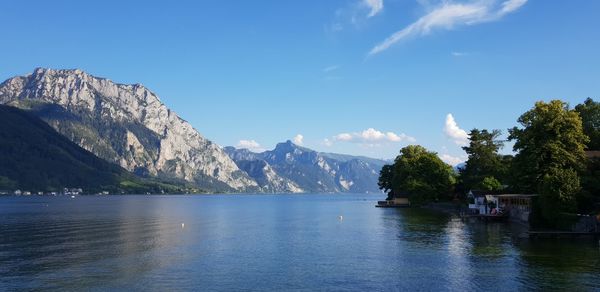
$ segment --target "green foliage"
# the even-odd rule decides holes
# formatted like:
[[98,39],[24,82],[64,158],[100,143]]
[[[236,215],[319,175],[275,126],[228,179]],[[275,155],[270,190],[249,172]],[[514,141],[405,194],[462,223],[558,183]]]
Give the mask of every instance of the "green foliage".
[[586,159],[584,149],[585,145],[589,140],[583,132],[581,119],[576,111],[569,109],[566,103],[558,100],[554,100],[548,103],[537,102],[534,108],[523,114],[518,120],[523,128],[515,127],[509,130],[510,134],[509,139],[516,141],[513,149],[518,152],[514,159],[514,170],[517,174],[520,191],[531,193],[538,191],[543,178],[546,174],[550,174],[555,169],[572,169],[577,172],[584,168]]
[[2,176],[0,176],[0,190],[13,190],[17,187],[17,183],[14,181],[6,177]]
[[99,158],[75,144],[57,132],[43,121],[25,111],[5,106],[0,106],[0,189],[13,190],[18,188],[31,191],[62,191],[63,187],[74,188],[82,188],[89,193],[104,191],[115,193],[136,193],[182,191],[180,187],[167,183],[138,178],[118,166]]
[[455,181],[454,173],[452,167],[443,162],[436,153],[427,151],[424,147],[416,145],[411,145],[401,149],[399,157],[397,156],[393,165],[385,166],[380,174],[379,183],[380,189],[392,194],[408,193],[410,196],[411,203],[417,205],[446,198],[451,194]]
[[600,102],[595,102],[592,98],[587,98],[584,103],[576,106],[575,109],[581,117],[583,125],[583,130],[586,135],[590,138],[587,149],[590,150],[600,150]]
[[543,175],[540,189],[542,194],[541,198],[542,210],[542,214],[547,222],[555,226],[560,222],[560,217],[562,212],[574,212],[576,209],[576,196],[580,190],[580,182],[579,177],[576,171],[572,169],[561,169],[553,168]]
[[576,195],[580,189],[580,181],[578,173],[584,169],[586,159],[584,151],[585,145],[588,141],[588,137],[584,134],[581,119],[576,111],[569,109],[566,103],[558,100],[554,100],[548,103],[537,102],[534,108],[523,114],[518,120],[523,128],[511,128],[509,139],[516,141],[513,149],[519,153],[514,157],[513,169],[516,174],[519,191],[530,193],[539,192],[541,196],[543,218],[552,224],[557,223],[558,213],[574,211],[576,201]]
[[491,191],[501,190],[502,188],[502,184],[496,178],[489,176],[491,177],[485,177],[482,181],[478,186],[479,189]]
[[378,182],[379,189],[383,190],[384,192],[388,194],[388,199],[392,199],[394,196],[392,183],[394,174],[394,166],[392,165],[384,165],[381,170]]
[[24,111],[9,107],[3,106],[0,109],[0,175],[16,182],[16,187],[33,191],[60,190],[64,187],[100,188],[111,185],[115,185],[122,176],[128,174],[124,170],[97,157],[76,145],[55,131],[41,120]]
[[600,158],[593,158],[588,160],[587,166],[586,170],[581,177],[581,181],[582,189],[580,196],[578,198],[578,208],[579,212],[584,213],[593,213],[597,214],[600,210]]
[[[485,130],[473,129],[469,135],[470,144],[462,148],[469,155],[465,167],[460,170],[460,179],[465,191],[474,188],[481,188],[485,178],[491,177],[501,185],[497,178],[500,178],[505,181],[508,171],[507,159],[497,153],[503,146],[503,142],[498,139],[501,134],[501,130],[495,130],[491,131]],[[488,178],[488,183],[492,182]],[[487,187],[492,187],[488,185]]]

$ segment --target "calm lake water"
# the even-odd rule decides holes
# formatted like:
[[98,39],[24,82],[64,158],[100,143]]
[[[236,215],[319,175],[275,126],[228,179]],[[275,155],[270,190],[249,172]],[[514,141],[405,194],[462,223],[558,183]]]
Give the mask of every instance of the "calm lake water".
[[517,237],[520,232],[503,223],[464,222],[451,216],[420,209],[380,209],[373,206],[381,196],[355,195],[220,195],[213,196],[96,196],[71,198],[65,197],[0,197],[0,290],[153,290],[166,291],[189,290],[349,290],[510,290],[546,289],[559,290],[600,290],[600,246],[595,241],[531,241]]

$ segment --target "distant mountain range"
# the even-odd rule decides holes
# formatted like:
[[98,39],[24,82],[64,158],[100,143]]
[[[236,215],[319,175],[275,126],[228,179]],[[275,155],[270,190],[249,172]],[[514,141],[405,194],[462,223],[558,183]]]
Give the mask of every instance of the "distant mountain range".
[[289,142],[278,144],[274,150],[258,153],[228,147],[224,149],[205,138],[187,122],[165,106],[156,95],[140,84],[131,85],[117,84],[107,79],[95,77],[80,70],[58,70],[38,68],[32,74],[11,78],[0,84],[0,103],[26,110],[32,115],[40,118],[59,133],[84,149],[109,162],[114,163],[137,176],[173,181],[182,181],[210,191],[231,192],[377,192],[377,176],[385,161],[362,157],[316,152]]
[[233,147],[225,147],[224,149],[240,168],[254,178],[265,191],[276,192],[321,192],[334,193],[341,192],[364,193],[380,193],[377,184],[379,173],[386,161],[363,157],[317,152],[313,150],[299,146],[288,140],[287,142],[277,144],[274,150],[257,153],[252,152],[246,149],[237,149]]

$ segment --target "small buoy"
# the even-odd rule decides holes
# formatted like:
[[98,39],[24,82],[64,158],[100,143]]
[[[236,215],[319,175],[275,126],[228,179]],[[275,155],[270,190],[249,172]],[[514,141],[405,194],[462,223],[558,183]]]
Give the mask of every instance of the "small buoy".
[[186,226],[185,225],[184,223],[181,223],[181,227],[182,229]]
[[71,198],[75,198],[74,194],[73,196],[72,194]]
[[341,221],[343,220],[343,216],[341,214],[339,217],[340,222]]

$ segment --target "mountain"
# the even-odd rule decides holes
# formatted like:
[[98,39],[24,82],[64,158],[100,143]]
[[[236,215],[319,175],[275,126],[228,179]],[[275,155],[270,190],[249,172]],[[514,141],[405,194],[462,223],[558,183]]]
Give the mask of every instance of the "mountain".
[[[277,191],[290,191],[271,186],[269,180],[260,179],[256,177],[265,177],[266,169],[272,170],[279,180],[284,180],[297,187],[298,191],[309,192],[331,192],[368,193],[380,193],[377,184],[379,173],[386,161],[371,158],[329,153],[321,153],[295,144],[290,141],[277,144],[274,150],[257,153],[252,152],[246,149],[237,149],[233,147],[223,148],[231,158],[263,187],[268,187]],[[247,171],[248,167],[254,171]]]
[[0,104],[5,104],[25,109],[42,119],[60,133],[83,148],[108,161],[118,164],[125,169],[138,175],[163,178],[184,180],[206,189],[220,191],[251,191],[258,190],[258,184],[236,165],[220,147],[205,138],[187,122],[165,106],[155,94],[140,84],[128,85],[114,83],[107,79],[95,77],[80,70],[58,70],[38,68],[32,74],[11,78],[0,84]]
[[108,162],[83,149],[57,132],[42,120],[29,113],[13,107],[0,105],[0,189],[9,190],[21,189],[32,191],[60,191],[64,188],[83,188],[86,192],[97,191],[117,191],[140,192],[165,190],[170,191],[174,190],[172,186],[145,181],[137,178],[119,166]]

